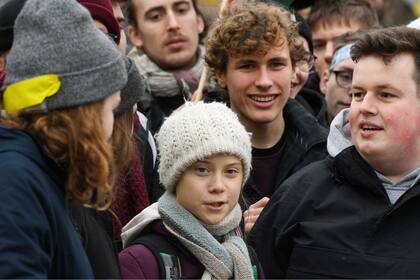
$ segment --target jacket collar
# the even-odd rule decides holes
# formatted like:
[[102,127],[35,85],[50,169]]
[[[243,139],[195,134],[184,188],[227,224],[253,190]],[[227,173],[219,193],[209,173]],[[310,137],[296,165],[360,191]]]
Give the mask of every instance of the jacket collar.
[[57,185],[61,186],[65,186],[66,177],[64,169],[59,167],[55,159],[45,153],[41,146],[35,137],[30,134],[24,130],[20,129],[8,128],[4,126],[0,125],[0,153],[9,152],[15,152],[21,154],[27,158],[31,160],[41,167],[54,181]]

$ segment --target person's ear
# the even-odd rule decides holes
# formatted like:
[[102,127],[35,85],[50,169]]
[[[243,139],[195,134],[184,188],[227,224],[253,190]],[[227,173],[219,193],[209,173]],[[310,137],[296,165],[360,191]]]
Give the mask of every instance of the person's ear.
[[325,96],[326,95],[327,89],[327,85],[329,78],[329,70],[325,70],[322,74],[320,78],[320,83],[319,83],[321,94],[322,92]]
[[143,46],[143,40],[142,40],[140,35],[138,31],[134,26],[130,25],[129,24],[127,31],[128,31],[128,35],[132,44],[137,47],[140,48],[144,47]]
[[219,69],[216,69],[215,72],[216,78],[218,83],[220,87],[225,88],[227,87],[226,79],[226,75],[223,70]]
[[197,27],[200,35],[204,30],[205,28],[205,22],[203,17],[199,15],[197,15]]

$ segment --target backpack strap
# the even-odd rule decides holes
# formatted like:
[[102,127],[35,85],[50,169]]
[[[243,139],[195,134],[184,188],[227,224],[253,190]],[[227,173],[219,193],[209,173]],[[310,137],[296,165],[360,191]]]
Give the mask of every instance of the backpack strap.
[[247,245],[249,255],[252,266],[252,270],[254,278],[255,279],[259,279],[260,275],[262,275],[260,269],[261,269],[257,255],[255,251],[251,246]]
[[173,244],[177,242],[171,242],[171,238],[168,236],[163,236],[159,234],[153,233],[147,233],[139,236],[134,240],[127,245],[140,244],[145,246],[151,251],[158,263],[160,279],[182,279],[182,274],[180,261],[178,257],[180,253],[179,248]]

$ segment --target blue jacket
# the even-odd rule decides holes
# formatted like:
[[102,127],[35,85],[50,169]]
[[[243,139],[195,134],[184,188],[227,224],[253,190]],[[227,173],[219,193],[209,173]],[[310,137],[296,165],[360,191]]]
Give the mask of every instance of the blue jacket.
[[0,278],[93,278],[92,270],[79,238],[69,218],[66,203],[65,193],[66,175],[53,160],[44,153],[33,137],[22,130],[6,128],[0,125],[0,262]]

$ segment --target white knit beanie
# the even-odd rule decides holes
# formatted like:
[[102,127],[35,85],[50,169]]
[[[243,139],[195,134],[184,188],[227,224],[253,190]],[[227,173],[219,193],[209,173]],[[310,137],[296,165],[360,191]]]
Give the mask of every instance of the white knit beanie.
[[177,183],[185,170],[198,160],[203,160],[214,155],[223,153],[236,156],[241,160],[244,170],[244,184],[249,175],[251,166],[251,138],[234,113],[225,105],[221,103],[203,103],[201,102],[197,104],[187,103],[185,107],[180,110],[173,113],[170,117],[166,119],[157,135],[157,142],[160,153],[160,163],[158,169],[160,180],[164,187],[170,192],[174,192]]

